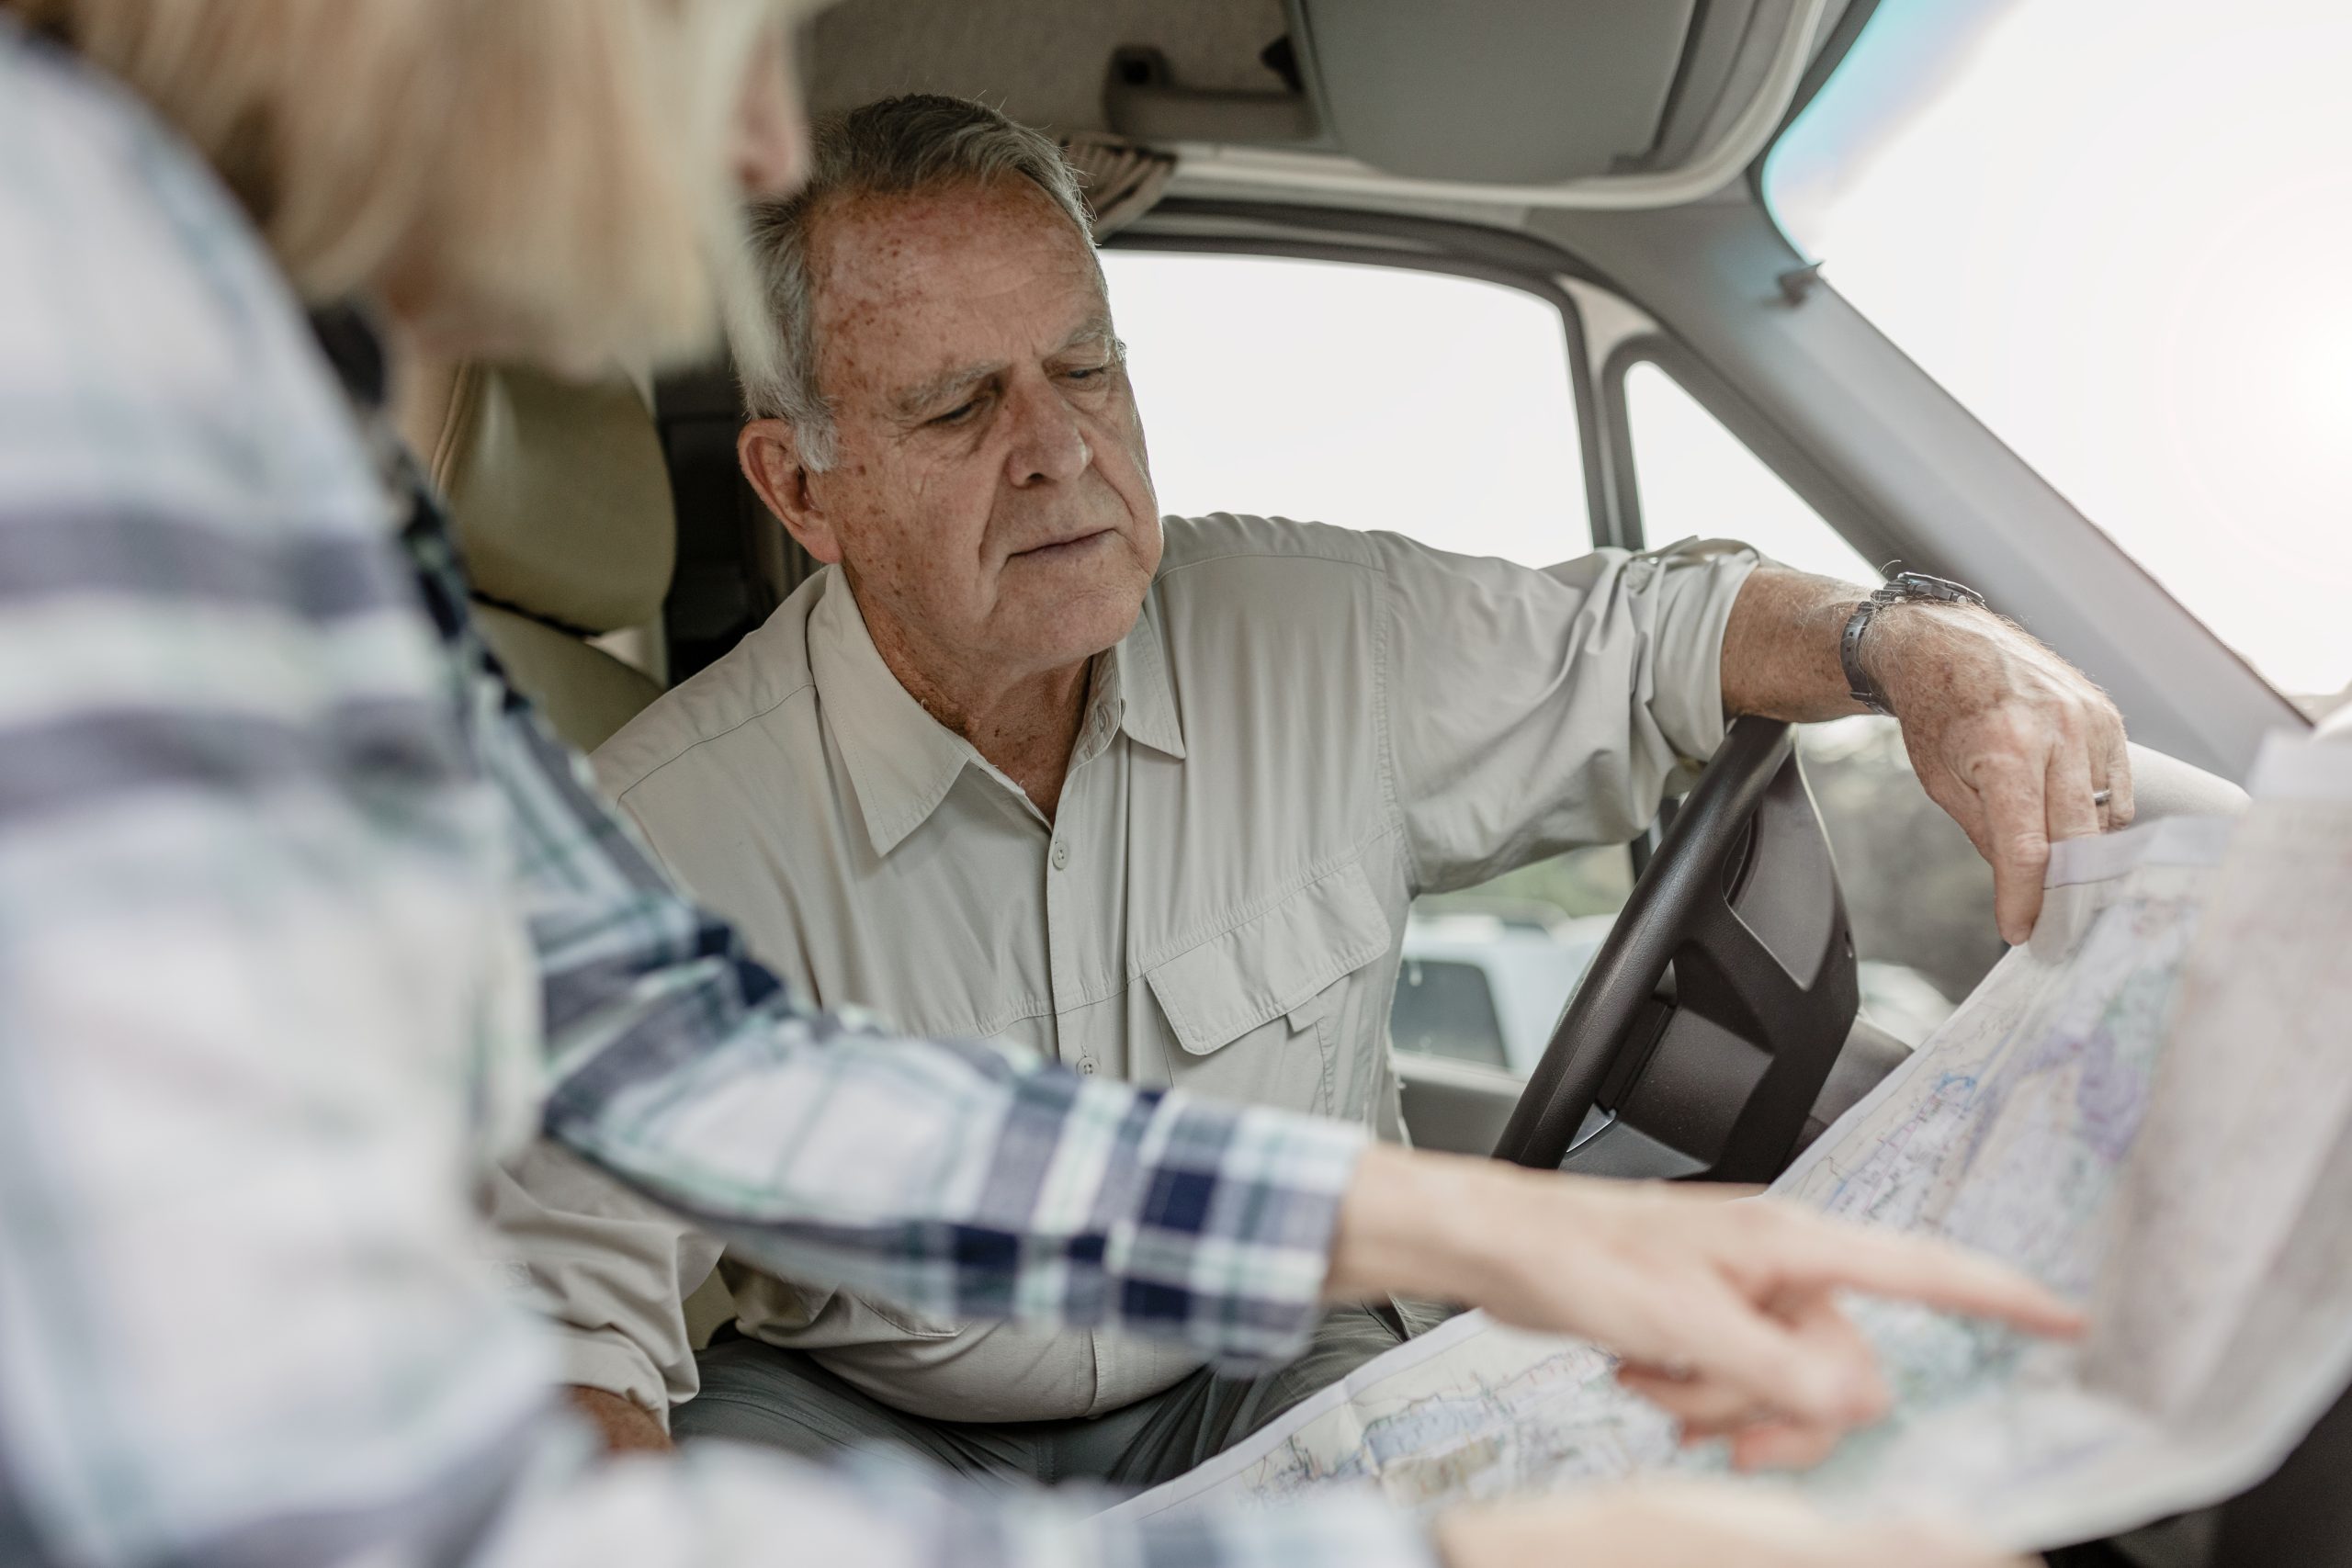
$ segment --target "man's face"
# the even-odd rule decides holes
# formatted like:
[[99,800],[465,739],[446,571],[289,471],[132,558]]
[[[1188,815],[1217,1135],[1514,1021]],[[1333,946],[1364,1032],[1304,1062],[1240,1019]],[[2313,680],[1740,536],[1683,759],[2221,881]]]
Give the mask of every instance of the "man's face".
[[1091,249],[1044,194],[1022,179],[854,203],[820,216],[813,243],[820,385],[835,408],[839,441],[833,468],[807,477],[806,543],[826,559],[838,551],[870,626],[925,663],[945,660],[958,680],[1012,680],[1064,667],[1117,643],[1132,626],[1160,556],[1161,541],[1141,427]]

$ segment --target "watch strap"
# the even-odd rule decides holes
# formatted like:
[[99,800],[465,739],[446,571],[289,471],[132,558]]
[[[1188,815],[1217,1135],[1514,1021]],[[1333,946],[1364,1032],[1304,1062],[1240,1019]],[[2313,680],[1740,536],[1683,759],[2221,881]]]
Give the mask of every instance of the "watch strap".
[[1895,575],[1856,606],[1841,635],[1840,654],[1842,669],[1851,697],[1875,714],[1894,716],[1883,695],[1861,661],[1860,651],[1864,636],[1880,608],[1900,603],[1924,603],[1985,606],[1984,596],[1959,582],[1921,573],[1905,571]]
[[1879,596],[1886,592],[1883,589],[1859,604],[1843,629],[1840,646],[1841,664],[1850,697],[1871,712],[1884,716],[1892,713],[1860,659],[1862,638],[1876,613],[1888,601]]

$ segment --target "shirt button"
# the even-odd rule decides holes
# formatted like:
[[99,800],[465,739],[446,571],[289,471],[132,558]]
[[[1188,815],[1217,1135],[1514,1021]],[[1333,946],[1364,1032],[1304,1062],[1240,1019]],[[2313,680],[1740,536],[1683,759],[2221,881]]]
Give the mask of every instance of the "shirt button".
[[1083,1058],[1079,1065],[1078,1070],[1081,1076],[1092,1076],[1096,1071],[1096,1065],[1091,1060]]
[[1057,840],[1052,846],[1051,862],[1054,868],[1057,870],[1065,868],[1069,857],[1069,846],[1065,840]]

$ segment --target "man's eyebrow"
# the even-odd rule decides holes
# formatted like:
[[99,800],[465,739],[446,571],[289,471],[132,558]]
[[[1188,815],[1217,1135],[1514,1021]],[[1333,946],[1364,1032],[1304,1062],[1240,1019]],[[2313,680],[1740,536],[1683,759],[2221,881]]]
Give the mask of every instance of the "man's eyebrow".
[[[894,413],[902,419],[918,417],[963,389],[1001,373],[1007,367],[1001,362],[970,364],[943,373],[894,395],[889,401]],[[1115,355],[1122,349],[1108,313],[1091,316],[1072,333],[1054,353],[1055,357],[1086,346],[1102,346]]]
[[1099,345],[1115,351],[1120,347],[1111,318],[1106,312],[1090,318],[1068,337],[1056,354],[1065,354],[1081,346]]
[[892,410],[900,417],[913,417],[925,412],[954,393],[1001,372],[1006,367],[1001,363],[969,365],[950,370],[896,394],[891,400]]

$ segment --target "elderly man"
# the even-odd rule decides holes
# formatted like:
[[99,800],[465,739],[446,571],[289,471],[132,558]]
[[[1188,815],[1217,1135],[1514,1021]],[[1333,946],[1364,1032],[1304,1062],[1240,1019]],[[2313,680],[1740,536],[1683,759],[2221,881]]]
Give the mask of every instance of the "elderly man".
[[[1409,902],[1581,844],[1626,840],[1651,819],[1668,773],[1715,748],[1729,713],[1825,719],[1880,700],[1901,718],[1921,777],[1996,863],[2005,931],[2030,929],[2047,839],[2130,814],[2120,720],[2084,677],[1979,607],[1905,603],[1860,612],[1863,591],[1770,568],[1735,544],[1688,544],[1643,557],[1608,550],[1548,571],[1447,555],[1396,536],[1250,517],[1159,518],[1136,411],[1077,188],[1051,144],[976,104],[911,97],[872,106],[821,131],[808,191],[766,213],[759,235],[780,345],[748,355],[744,472],[822,570],[736,650],[656,705],[598,753],[599,775],[678,876],[826,1006],[871,1005],[915,1032],[1015,1041],[1079,1071],[1399,1129],[1385,1029]],[[571,1337],[571,1373],[615,1429],[696,1389],[676,1428],[813,1450],[889,1438],[969,1472],[1148,1482],[1182,1471],[1386,1347],[1408,1325],[1387,1310],[1336,1313],[1296,1367],[1254,1384],[1216,1379],[1182,1348],[1096,1334],[933,1320],[729,1265],[741,1329],[694,1361],[678,1304],[717,1249],[542,1156],[503,1207]]]

